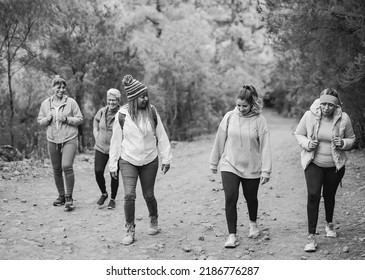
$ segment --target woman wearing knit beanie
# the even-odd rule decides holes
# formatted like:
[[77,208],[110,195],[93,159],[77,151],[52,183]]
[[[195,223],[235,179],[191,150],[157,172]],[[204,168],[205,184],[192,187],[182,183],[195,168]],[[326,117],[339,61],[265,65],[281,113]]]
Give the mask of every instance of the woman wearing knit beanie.
[[[105,168],[109,159],[109,153],[110,141],[112,134],[112,129],[116,114],[120,108],[119,101],[120,103],[121,94],[119,90],[114,88],[112,88],[107,91],[107,105],[99,110],[94,117],[93,126],[93,132],[95,140],[95,151],[94,170],[97,183],[101,192],[101,196],[97,202],[98,206],[102,206],[108,197],[108,193],[106,190],[106,183],[104,175]],[[108,209],[115,209],[115,200],[119,185],[118,172],[116,178],[111,176],[111,198],[108,205]]]
[[154,195],[154,188],[159,162],[159,155],[162,162],[162,173],[164,174],[169,170],[172,157],[171,152],[171,148],[168,137],[156,108],[150,104],[148,96],[148,90],[146,86],[139,81],[135,79],[129,74],[122,78],[128,101],[126,105],[121,107],[116,116],[117,121],[114,122],[109,155],[109,169],[113,176],[117,179],[118,169],[118,161],[122,177],[124,188],[124,211],[126,223],[126,235],[123,241],[123,245],[129,245],[134,242],[135,234],[135,210],[136,188],[138,177],[140,180],[143,196],[147,205],[150,221],[147,233],[151,235],[159,233],[157,201]]
[[[72,195],[73,193],[75,178],[73,168],[73,164],[77,149],[78,141],[78,127],[83,121],[83,117],[77,102],[73,99],[65,95],[66,85],[66,81],[57,75],[52,82],[52,87],[53,95],[42,102],[38,117],[38,123],[42,126],[47,128],[47,142],[48,150],[52,164],[55,182],[59,196],[53,203],[54,206],[59,206],[65,204],[65,211],[70,211],[74,208]],[[64,178],[66,185],[66,192],[64,186]]]

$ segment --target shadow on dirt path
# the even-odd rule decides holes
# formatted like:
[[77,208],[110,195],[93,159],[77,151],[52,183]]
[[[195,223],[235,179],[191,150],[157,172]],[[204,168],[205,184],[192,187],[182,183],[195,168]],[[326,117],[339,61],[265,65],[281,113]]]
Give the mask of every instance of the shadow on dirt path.
[[28,161],[21,163],[2,164],[0,180],[0,259],[84,259],[88,260],[119,259],[136,260],[161,259],[176,260],[209,259],[223,260],[230,259],[285,260],[312,259],[365,259],[365,253],[365,170],[364,151],[352,151],[348,153],[349,161],[342,188],[338,190],[334,221],[340,236],[336,239],[327,239],[323,236],[324,230],[323,204],[321,203],[318,231],[319,248],[317,252],[309,254],[303,251],[306,239],[306,193],[304,176],[299,159],[299,148],[291,133],[297,124],[295,120],[283,118],[271,110],[265,110],[264,114],[269,124],[273,159],[273,171],[271,181],[259,189],[259,204],[258,221],[262,232],[259,238],[254,240],[247,238],[248,230],[248,215],[242,193],[239,199],[238,233],[240,244],[236,249],[225,249],[223,245],[227,235],[227,230],[224,213],[224,196],[219,176],[210,173],[208,160],[215,135],[203,137],[194,142],[187,143],[183,142],[176,143],[173,152],[174,158],[172,168],[166,175],[158,174],[156,185],[156,196],[158,201],[160,234],[153,236],[147,236],[148,214],[140,189],[138,187],[136,206],[136,242],[130,246],[123,246],[121,242],[124,236],[123,189],[121,185],[116,201],[117,205],[115,210],[97,207],[96,202],[100,194],[94,178],[93,167],[93,152],[77,155],[75,163],[76,184],[74,194],[76,209],[69,213],[63,211],[63,207],[53,207],[52,203],[56,196],[56,188],[53,182],[51,167],[48,159],[44,163]]

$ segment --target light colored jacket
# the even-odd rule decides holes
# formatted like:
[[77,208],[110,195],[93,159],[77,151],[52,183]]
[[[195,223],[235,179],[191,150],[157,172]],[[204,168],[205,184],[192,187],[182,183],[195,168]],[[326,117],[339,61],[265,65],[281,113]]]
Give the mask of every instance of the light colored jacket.
[[[120,158],[136,166],[142,166],[152,162],[159,154],[161,158],[162,164],[170,164],[172,159],[171,148],[169,140],[157,110],[156,111],[157,118],[156,135],[149,121],[146,125],[147,132],[143,134],[137,125],[132,119],[128,112],[128,104],[121,107],[119,111],[116,113],[113,128],[113,133],[111,138],[109,156],[109,169],[111,173],[117,171],[118,163]],[[118,120],[120,113],[124,114],[125,118],[123,128],[123,132]]]
[[[58,112],[56,112],[56,108],[53,103],[54,96],[52,96],[43,101],[41,105],[38,117],[38,122],[42,127],[47,127],[46,133],[48,141],[59,144],[64,143],[78,136],[78,125],[82,124],[83,118],[81,111],[76,101],[70,97],[63,95],[62,103],[58,109]],[[60,122],[56,121],[56,116],[60,113],[67,117],[67,122]],[[47,121],[47,117],[51,111],[52,116],[53,116],[51,121]]]
[[[316,99],[313,103],[308,111],[302,117],[294,133],[295,138],[302,149],[301,156],[301,164],[304,170],[306,169],[315,156],[315,150],[309,150],[309,141],[318,139],[318,133],[321,117],[320,100]],[[339,137],[343,139],[344,144],[342,148],[336,147],[332,141],[331,146],[332,157],[337,170],[341,169],[345,165],[347,158],[345,151],[351,149],[355,142],[355,136],[349,116],[344,112],[342,110],[340,106],[336,106],[334,113],[332,127],[332,138]]]
[[[107,124],[107,122],[106,118],[108,111],[108,106],[106,106],[99,109],[99,110],[94,117],[93,122],[93,127],[97,129],[97,134],[95,138],[95,144],[94,149],[99,151],[105,154],[109,154],[110,142],[112,135],[113,127]],[[110,121],[111,125],[114,122],[115,118],[115,113],[114,115]]]
[[237,108],[225,114],[221,122],[218,129],[210,158],[210,169],[216,169],[220,161],[220,170],[231,172],[242,178],[253,179],[263,177],[270,178],[272,168],[272,164],[270,144],[269,133],[266,121],[263,115],[259,114],[251,114],[243,117]]

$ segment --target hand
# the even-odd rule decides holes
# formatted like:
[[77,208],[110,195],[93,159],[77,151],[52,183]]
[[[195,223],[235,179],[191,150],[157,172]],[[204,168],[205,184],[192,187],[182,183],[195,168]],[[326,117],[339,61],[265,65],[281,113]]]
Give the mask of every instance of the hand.
[[113,179],[118,179],[118,175],[117,171],[113,171],[115,172],[111,172],[111,175]]
[[163,174],[166,174],[167,172],[170,168],[170,164],[162,164],[162,166],[161,170]]
[[308,145],[309,149],[312,150],[316,149],[318,145],[318,141],[316,140],[310,140],[309,144]]
[[46,117],[47,121],[50,122],[51,121],[53,117],[51,113],[49,113]]
[[344,144],[343,138],[342,140],[340,137],[334,137],[333,140],[334,145],[338,148],[342,148]]
[[62,122],[66,122],[67,119],[68,118],[63,115],[59,115],[57,118],[57,121]]
[[267,183],[270,179],[271,178],[265,177],[261,177],[260,182],[261,185],[263,185]]
[[211,172],[214,174],[217,174],[217,169],[215,168],[211,168]]

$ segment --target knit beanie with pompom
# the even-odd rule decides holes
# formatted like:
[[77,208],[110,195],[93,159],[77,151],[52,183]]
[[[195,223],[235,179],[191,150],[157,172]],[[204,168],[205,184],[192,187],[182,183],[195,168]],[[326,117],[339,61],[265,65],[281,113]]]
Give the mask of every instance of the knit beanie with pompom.
[[147,91],[147,87],[139,81],[133,78],[132,75],[125,75],[122,81],[124,85],[125,90],[127,95],[127,99],[130,101],[135,99],[142,93],[146,91]]

